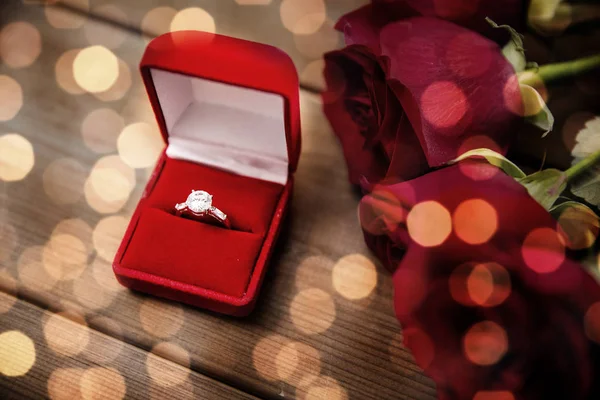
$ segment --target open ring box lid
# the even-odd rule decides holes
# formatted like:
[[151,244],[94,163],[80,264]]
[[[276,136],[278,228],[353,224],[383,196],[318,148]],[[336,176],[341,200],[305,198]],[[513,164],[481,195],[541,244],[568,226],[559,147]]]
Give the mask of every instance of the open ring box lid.
[[[149,44],[141,61],[141,73],[161,132],[167,145],[159,160],[136,209],[114,260],[113,269],[119,281],[129,288],[231,315],[245,316],[253,309],[289,201],[300,150],[300,121],[298,77],[291,59],[283,52],[270,46],[197,31],[180,31],[159,36]],[[176,216],[175,203],[184,202],[192,190],[204,190],[213,195],[213,205],[227,214],[232,224],[232,230]]]

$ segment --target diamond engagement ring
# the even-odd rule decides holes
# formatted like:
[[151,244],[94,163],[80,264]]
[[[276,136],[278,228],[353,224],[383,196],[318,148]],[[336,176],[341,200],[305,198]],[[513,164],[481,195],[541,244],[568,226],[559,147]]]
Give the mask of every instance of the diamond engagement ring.
[[175,205],[176,215],[189,217],[196,220],[209,223],[217,224],[226,228],[230,228],[230,223],[225,213],[212,205],[212,198],[214,197],[205,191],[199,190],[192,190],[185,203],[179,203]]

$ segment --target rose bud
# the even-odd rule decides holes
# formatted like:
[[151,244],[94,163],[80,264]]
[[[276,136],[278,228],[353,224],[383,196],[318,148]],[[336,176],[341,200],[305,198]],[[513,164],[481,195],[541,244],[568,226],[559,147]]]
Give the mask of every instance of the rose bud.
[[440,399],[600,399],[600,296],[600,286],[580,265],[567,257],[565,238],[555,220],[518,182],[489,164],[467,161],[428,174],[410,181],[388,185],[378,185],[361,202],[359,213],[368,245],[393,273],[395,312],[402,326],[405,345],[412,351],[418,365],[436,382]]

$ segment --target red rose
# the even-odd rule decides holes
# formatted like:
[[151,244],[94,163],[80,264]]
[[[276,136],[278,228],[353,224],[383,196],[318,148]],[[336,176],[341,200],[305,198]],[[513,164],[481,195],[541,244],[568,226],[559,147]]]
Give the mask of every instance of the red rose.
[[[503,56],[497,44],[475,32],[441,19],[420,17],[388,22],[394,13],[384,14],[385,18],[374,11],[377,5],[386,4],[404,7],[412,2],[385,2],[381,0],[372,5],[343,17],[337,27],[344,30],[347,48],[325,54],[327,90],[323,93],[324,111],[342,145],[348,167],[350,182],[357,184],[363,176],[369,181],[378,182],[385,178],[408,179],[421,175],[430,167],[436,167],[456,157],[460,151],[481,147],[494,147],[498,151],[505,151],[521,120],[512,111],[520,105],[506,105],[505,97],[515,102],[514,94],[519,92],[513,68]],[[431,1],[420,3],[424,11]]]
[[414,180],[388,186],[378,186],[361,201],[360,214],[369,246],[394,274],[396,314],[403,328],[405,344],[413,353],[417,362],[437,383],[440,399],[600,399],[600,291],[600,286],[581,266],[569,259],[556,222],[518,183],[495,168],[486,164],[468,162],[436,171]]

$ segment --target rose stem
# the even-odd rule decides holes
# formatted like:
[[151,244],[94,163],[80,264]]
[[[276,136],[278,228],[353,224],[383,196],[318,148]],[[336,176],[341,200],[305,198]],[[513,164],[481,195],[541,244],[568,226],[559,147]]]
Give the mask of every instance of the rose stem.
[[574,165],[565,172],[567,182],[571,181],[586,171],[600,161],[600,150],[587,157],[581,161]]
[[571,61],[545,65],[538,68],[525,71],[519,83],[534,86],[541,78],[546,84],[560,79],[577,76],[600,67],[600,54],[590,56]]

